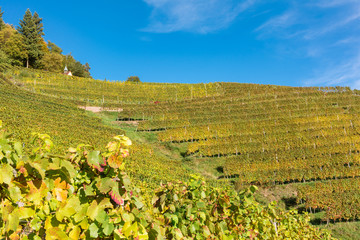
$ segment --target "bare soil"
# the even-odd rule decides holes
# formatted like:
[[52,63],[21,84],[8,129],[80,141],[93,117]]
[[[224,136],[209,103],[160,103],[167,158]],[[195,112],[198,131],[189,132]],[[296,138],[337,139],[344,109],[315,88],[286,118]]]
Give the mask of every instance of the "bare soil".
[[114,112],[120,112],[124,110],[120,108],[116,109],[109,109],[100,107],[92,106],[77,106],[81,109],[82,109],[93,112],[94,113],[98,113],[103,111]]
[[259,193],[269,200],[270,201],[276,201],[278,202],[284,198],[296,198],[297,194],[296,188],[290,184],[286,185],[280,186],[278,186],[270,188],[259,188]]

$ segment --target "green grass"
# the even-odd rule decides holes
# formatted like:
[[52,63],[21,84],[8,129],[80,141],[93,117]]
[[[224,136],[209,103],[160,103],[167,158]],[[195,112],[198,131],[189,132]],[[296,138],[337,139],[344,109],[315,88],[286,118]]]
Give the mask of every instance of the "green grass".
[[124,134],[134,141],[140,143],[144,143],[153,145],[154,151],[163,155],[171,159],[181,161],[186,159],[184,157],[187,150],[187,143],[177,143],[161,142],[159,141],[155,132],[140,131],[136,131],[137,127],[133,124],[130,124],[126,122],[116,121],[118,114],[117,112],[105,112],[95,113],[87,111],[87,114],[90,116],[99,118],[105,126],[108,126],[120,129],[126,133]]
[[222,171],[222,167],[224,164],[225,159],[223,158],[190,158],[190,159],[187,163],[189,167],[190,167],[195,171],[205,176],[215,179],[221,178],[224,175]]
[[[162,159],[163,164],[170,163],[175,163],[179,170],[182,170],[186,174],[194,173],[203,176],[210,185],[218,187],[227,186],[232,183],[226,179],[217,180],[222,175],[219,171],[218,167],[222,165],[224,160],[223,158],[216,159],[216,161],[210,158],[205,159],[200,159],[186,156],[188,142],[181,143],[161,142],[158,140],[156,132],[136,131],[137,127],[135,125],[126,123],[127,122],[116,121],[118,113],[114,112],[105,112],[95,113],[86,111],[89,116],[99,118],[104,125],[124,131],[126,136],[127,136],[137,144],[141,144],[150,148],[154,154],[158,156],[158,159]],[[178,180],[182,177],[176,176],[172,176],[174,180]]]
[[338,223],[332,223],[328,225],[321,225],[320,228],[327,229],[331,231],[333,235],[333,237],[343,240],[360,240],[360,222],[342,222]]

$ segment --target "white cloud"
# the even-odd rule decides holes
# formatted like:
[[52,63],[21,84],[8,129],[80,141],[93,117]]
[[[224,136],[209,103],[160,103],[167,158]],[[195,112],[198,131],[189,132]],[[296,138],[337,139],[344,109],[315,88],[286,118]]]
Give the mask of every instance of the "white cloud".
[[358,0],[319,0],[318,2],[314,1],[312,4],[319,7],[325,8],[329,8],[336,7],[353,3],[358,3]]
[[335,66],[329,67],[321,73],[317,74],[312,78],[305,81],[305,86],[322,85],[346,85],[354,89],[360,89],[360,53],[346,61]]
[[266,30],[267,31],[275,30],[280,28],[282,29],[287,28],[292,25],[295,21],[296,19],[295,12],[293,11],[288,11],[280,15],[274,17],[270,19],[257,28],[256,31]]
[[236,18],[241,13],[253,5],[256,0],[244,0],[240,2],[237,0],[143,0],[154,9],[150,17],[150,25],[146,27],[143,31],[159,33],[165,33],[181,31],[195,32],[204,34],[228,27]]
[[283,44],[296,47],[298,56],[306,58],[311,58],[313,62],[317,62],[313,70],[314,77],[304,81],[304,85],[347,85],[354,88],[360,87],[360,45],[355,42],[359,39],[360,7],[360,0],[318,0],[308,3],[304,2],[300,3],[295,1],[290,3],[288,8],[280,14],[271,17],[257,28],[256,31],[262,39],[267,38],[273,38],[279,40],[279,44]]
[[306,35],[303,37],[307,39],[312,39],[328,33],[334,32],[340,28],[353,23],[355,21],[360,19],[360,6],[358,6],[356,11],[349,13],[344,16],[340,16],[339,18],[332,21],[330,21],[325,25],[318,28],[312,29],[308,29]]

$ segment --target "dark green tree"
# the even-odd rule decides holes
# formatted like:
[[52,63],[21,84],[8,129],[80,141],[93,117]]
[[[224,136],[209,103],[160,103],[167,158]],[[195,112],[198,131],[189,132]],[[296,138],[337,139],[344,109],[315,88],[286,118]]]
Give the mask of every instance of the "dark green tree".
[[11,67],[10,62],[11,62],[7,55],[1,50],[0,51],[0,72],[2,72]]
[[89,72],[90,68],[89,64],[84,64],[86,65],[80,64],[82,63],[76,60],[75,60],[73,56],[69,54],[69,55],[66,56],[65,64],[75,77],[76,76],[80,77],[84,77],[88,78],[91,77]]
[[4,11],[3,13],[1,7],[0,8],[0,32],[5,26],[5,24],[3,20],[3,15]]
[[90,77],[90,71],[91,67],[90,67],[89,63],[85,63],[84,68],[86,73],[87,72],[89,75]]
[[32,66],[36,66],[36,62],[40,60],[44,54],[43,47],[43,40],[42,36],[44,35],[43,31],[43,27],[42,20],[36,12],[35,12],[33,16],[31,12],[28,8],[22,20],[20,21],[18,29],[19,33],[23,36],[27,52],[26,67]]
[[40,37],[41,35],[41,37],[45,35],[43,32],[43,27],[42,18],[40,18],[37,12],[34,12],[33,16],[33,20],[36,27],[36,32]]
[[47,45],[50,53],[56,53],[60,54],[62,53],[62,49],[55,44],[50,41],[48,41]]
[[131,83],[140,83],[141,82],[138,76],[130,76],[126,81],[126,82]]

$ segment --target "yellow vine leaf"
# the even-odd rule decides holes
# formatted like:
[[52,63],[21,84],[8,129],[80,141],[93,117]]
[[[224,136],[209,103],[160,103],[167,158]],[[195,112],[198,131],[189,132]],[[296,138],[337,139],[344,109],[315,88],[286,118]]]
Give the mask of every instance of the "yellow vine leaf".
[[119,168],[121,165],[123,161],[123,157],[119,155],[111,155],[108,159],[108,163],[110,167],[115,168]]
[[54,189],[52,190],[53,194],[54,197],[59,201],[65,201],[67,198],[68,191],[66,190],[70,188],[70,186],[65,182],[67,181],[61,181],[61,178],[57,178],[54,183]]

